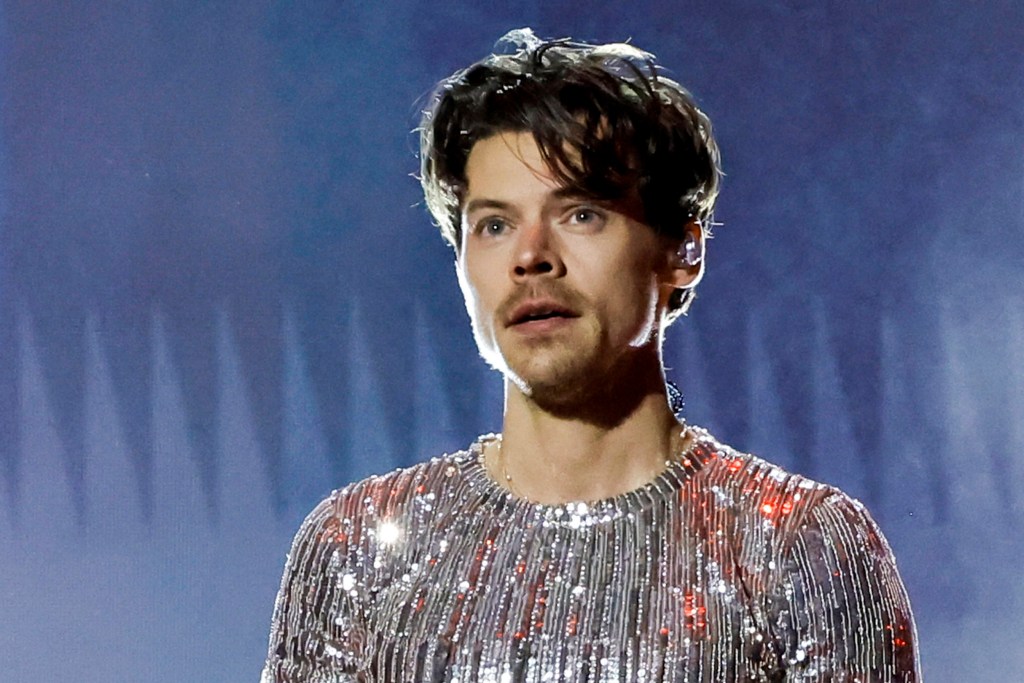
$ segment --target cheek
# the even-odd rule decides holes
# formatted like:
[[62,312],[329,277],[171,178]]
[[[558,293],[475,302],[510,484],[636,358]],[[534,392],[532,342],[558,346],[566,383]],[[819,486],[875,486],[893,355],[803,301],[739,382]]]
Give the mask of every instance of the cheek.
[[625,273],[612,282],[613,289],[608,292],[608,304],[605,313],[607,317],[606,324],[612,337],[633,347],[642,346],[649,342],[656,328],[657,314],[659,302],[659,288],[656,276],[642,271],[633,271],[634,275],[630,276]]
[[490,318],[497,302],[492,301],[493,293],[489,293],[487,285],[488,279],[480,272],[478,267],[474,270],[472,264],[468,264],[463,260],[455,265],[459,286],[463,296],[466,309],[475,330],[479,331],[481,327],[489,330],[492,326]]
[[647,280],[646,285],[638,294],[637,303],[637,328],[632,345],[637,346],[643,345],[650,341],[657,330],[657,326],[660,294],[657,279],[652,277]]
[[472,287],[469,282],[462,261],[456,261],[455,268],[457,279],[461,292],[468,307],[471,300],[475,298]]
[[456,271],[458,283],[463,296],[466,309],[471,319],[475,325],[478,311],[478,295],[476,289],[471,282],[471,279],[463,266],[463,262],[456,263]]

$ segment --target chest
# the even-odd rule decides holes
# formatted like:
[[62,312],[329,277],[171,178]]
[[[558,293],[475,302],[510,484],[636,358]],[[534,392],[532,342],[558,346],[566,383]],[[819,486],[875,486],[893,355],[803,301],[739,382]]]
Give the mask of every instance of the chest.
[[731,536],[711,522],[673,512],[644,511],[611,519],[566,513],[562,519],[459,517],[416,530],[404,546],[378,558],[380,573],[368,611],[370,668],[386,679],[446,681],[540,681],[544,680],[631,681],[766,680],[759,674],[768,639]]

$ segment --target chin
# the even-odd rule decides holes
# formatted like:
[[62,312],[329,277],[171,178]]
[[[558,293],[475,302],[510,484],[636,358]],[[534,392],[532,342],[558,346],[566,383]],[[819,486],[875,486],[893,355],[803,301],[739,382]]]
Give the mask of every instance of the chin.
[[526,363],[506,363],[503,358],[504,369],[503,373],[523,394],[542,407],[549,408],[557,406],[569,407],[577,404],[596,393],[591,385],[595,378],[607,376],[602,368],[597,368],[590,358],[576,352],[557,358],[529,358]]

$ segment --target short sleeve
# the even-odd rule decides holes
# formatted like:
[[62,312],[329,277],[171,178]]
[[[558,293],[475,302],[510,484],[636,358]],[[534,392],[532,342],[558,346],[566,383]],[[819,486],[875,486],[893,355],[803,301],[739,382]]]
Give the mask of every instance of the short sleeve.
[[773,613],[774,629],[779,642],[787,681],[814,681],[876,683],[912,683],[920,680],[915,626],[906,591],[898,572],[891,548],[865,508],[841,492],[833,491],[809,508],[789,537],[780,559],[782,564]]
[[337,683],[362,680],[358,675],[364,638],[363,623],[363,578],[358,571],[362,563],[353,561],[363,553],[354,540],[360,538],[359,520],[344,513],[342,500],[335,495],[324,501],[306,518],[296,535],[288,558],[274,610],[266,662],[260,679],[262,683]]

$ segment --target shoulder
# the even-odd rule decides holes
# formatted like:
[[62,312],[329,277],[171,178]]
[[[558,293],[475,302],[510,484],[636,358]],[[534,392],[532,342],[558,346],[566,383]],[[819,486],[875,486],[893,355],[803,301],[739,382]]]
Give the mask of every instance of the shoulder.
[[774,524],[799,517],[809,509],[835,496],[854,502],[839,489],[790,471],[756,455],[738,450],[719,441],[704,429],[692,428],[697,440],[694,451],[702,462],[700,484],[737,509],[756,515]]
[[704,483],[719,507],[728,508],[736,544],[741,550],[741,563],[752,575],[760,574],[768,584],[798,573],[815,586],[830,586],[855,576],[859,585],[881,585],[880,590],[900,592],[902,588],[891,547],[865,505],[839,488],[794,473],[751,454],[739,452],[716,441],[704,432],[701,443],[708,453]]
[[865,505],[840,489],[793,473],[757,457],[725,446],[705,434],[704,444],[708,450],[706,487],[711,491],[710,499],[730,509],[738,567],[752,592],[760,595],[768,627],[774,632],[789,661],[800,670],[815,668],[843,681],[866,676],[866,672],[886,672],[885,680],[912,681],[918,669],[915,626],[909,602],[890,546]]
[[404,532],[412,538],[419,536],[418,523],[437,523],[430,514],[432,496],[442,495],[473,469],[473,448],[388,473],[367,478],[336,490],[318,503],[303,521],[292,543],[275,606],[264,677],[279,680],[344,680],[359,667],[368,635],[365,629],[366,616],[380,587],[392,583],[393,576],[382,559],[382,551],[394,548]]
[[789,545],[802,539],[804,543],[824,543],[838,535],[849,541],[856,539],[858,546],[884,554],[890,554],[889,547],[867,509],[861,502],[838,488],[792,472],[753,454],[742,452],[720,442],[704,430],[694,430],[698,438],[697,449],[705,454],[701,483],[718,500],[718,505],[730,508],[741,530],[746,530],[782,545]]
[[318,540],[328,540],[334,542],[350,542],[356,539],[372,539],[376,535],[375,528],[388,520],[405,516],[415,504],[428,505],[430,501],[465,483],[479,454],[479,440],[467,449],[441,455],[408,467],[399,468],[385,474],[373,475],[335,490],[319,502],[306,517],[296,535],[296,544]]

